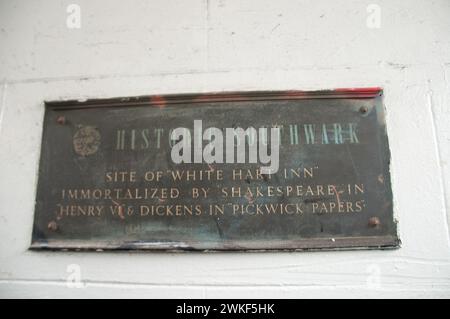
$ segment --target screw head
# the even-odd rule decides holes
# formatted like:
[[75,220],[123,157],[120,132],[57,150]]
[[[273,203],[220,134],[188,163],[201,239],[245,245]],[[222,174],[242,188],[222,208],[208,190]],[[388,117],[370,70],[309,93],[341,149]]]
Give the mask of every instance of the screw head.
[[58,124],[63,125],[65,124],[66,120],[64,116],[58,116],[56,120]]
[[368,112],[368,108],[365,106],[361,106],[359,110],[361,114],[366,114]]
[[371,217],[368,222],[369,226],[374,228],[379,226],[381,223],[378,217]]
[[56,231],[58,227],[56,222],[54,221],[52,221],[48,223],[48,229],[52,231]]

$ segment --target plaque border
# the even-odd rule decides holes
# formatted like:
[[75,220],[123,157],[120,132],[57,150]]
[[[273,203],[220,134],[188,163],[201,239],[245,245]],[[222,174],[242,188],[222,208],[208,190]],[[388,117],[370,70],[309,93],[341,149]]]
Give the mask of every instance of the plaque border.
[[244,91],[240,92],[236,91],[226,92],[200,93],[171,94],[161,95],[147,95],[132,97],[123,97],[77,100],[49,101],[45,101],[45,106],[55,110],[61,109],[62,110],[88,108],[118,107],[131,106],[129,107],[144,106],[149,106],[162,107],[169,105],[193,103],[229,102],[252,101],[266,101],[289,100],[316,99],[355,98],[363,99],[374,98],[383,94],[383,89],[379,87],[371,87],[369,88],[344,88],[329,90],[301,91],[301,90],[276,91]]
[[[351,237],[321,238],[313,238],[293,240],[247,241],[240,241],[238,245],[235,241],[175,242],[171,242],[119,241],[103,241],[95,240],[91,241],[63,240],[39,240],[33,236],[29,250],[86,251],[154,251],[183,252],[190,251],[213,252],[217,251],[228,252],[300,251],[394,249],[400,248],[401,242],[398,233],[397,221],[393,210],[392,217],[395,224],[396,233],[392,235]],[[369,99],[378,97],[383,95],[383,89],[379,87],[369,87],[365,88],[341,88],[329,90],[302,91],[298,90],[278,91],[254,91],[174,94],[158,95],[145,95],[133,97],[122,97],[79,100],[45,101],[45,108],[54,111],[65,111],[73,109],[149,106],[161,108],[170,105],[193,103],[257,101],[299,100],[314,99]],[[386,137],[382,142],[386,150],[382,156],[389,165],[388,172],[390,172],[390,151],[386,132],[384,132]],[[392,198],[392,191],[390,181],[386,189]],[[42,137],[41,151],[45,142]],[[33,215],[33,226],[36,215],[35,211]],[[42,157],[42,151],[39,162],[41,165]],[[384,114],[384,103],[381,107]],[[39,188],[39,177],[36,192]]]

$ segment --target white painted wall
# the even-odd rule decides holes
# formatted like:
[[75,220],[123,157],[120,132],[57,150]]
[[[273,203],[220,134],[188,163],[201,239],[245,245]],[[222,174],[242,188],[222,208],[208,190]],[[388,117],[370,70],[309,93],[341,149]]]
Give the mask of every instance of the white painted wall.
[[[126,1],[70,0],[52,1],[0,0],[0,297],[276,297],[450,297],[450,247],[449,242],[450,172],[450,0],[388,0],[180,0]],[[124,96],[153,94],[242,90],[311,89],[384,86],[389,139],[392,153],[392,175],[396,214],[403,246],[400,250],[297,253],[218,253],[212,254],[31,252],[27,250],[31,235],[44,100]],[[81,29],[66,28],[66,8],[72,2],[81,6]],[[67,268],[71,263],[80,265],[84,288],[66,287]],[[367,28],[367,5],[378,4],[381,9],[381,28]]]

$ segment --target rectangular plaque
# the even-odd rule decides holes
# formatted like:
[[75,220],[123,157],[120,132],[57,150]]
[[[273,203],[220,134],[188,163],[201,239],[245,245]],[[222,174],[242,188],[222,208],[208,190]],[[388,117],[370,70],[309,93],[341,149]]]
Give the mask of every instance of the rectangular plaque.
[[[46,102],[32,242],[31,249],[91,249],[216,250],[284,250],[394,248],[399,245],[393,211],[389,165],[390,159],[381,88],[318,91],[252,92],[151,96],[125,98]],[[237,162],[243,146],[250,151],[251,138],[249,133],[242,144],[235,138],[233,161],[225,161],[227,149],[223,149],[223,162],[207,162],[204,158],[196,159],[192,149],[193,163],[176,163],[171,155],[175,144],[180,146],[181,141],[170,134],[177,128],[183,128],[195,137],[196,120],[202,120],[202,130],[215,127],[225,134],[226,130],[249,129],[280,128],[279,163],[277,173],[262,173],[263,160]],[[200,135],[197,146],[205,152],[209,141],[206,135]],[[270,144],[268,135],[256,135],[260,141]]]

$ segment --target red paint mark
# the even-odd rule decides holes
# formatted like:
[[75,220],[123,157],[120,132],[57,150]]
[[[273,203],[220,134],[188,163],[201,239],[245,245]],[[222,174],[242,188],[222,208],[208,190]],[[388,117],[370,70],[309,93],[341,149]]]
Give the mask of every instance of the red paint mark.
[[333,189],[336,196],[336,199],[338,203],[338,206],[340,206],[340,198],[339,194],[341,193],[339,193],[334,185],[331,185],[332,189]]
[[333,90],[335,92],[341,94],[347,94],[351,95],[348,97],[353,97],[358,98],[356,97],[366,98],[375,97],[381,94],[383,88],[379,87],[368,87],[366,88],[337,88]]
[[151,105],[152,105],[156,106],[160,108],[164,108],[167,105],[167,101],[165,97],[163,96],[158,95],[156,96],[152,96],[150,97],[150,101]]
[[121,204],[113,200],[112,201],[117,207],[117,212],[119,217],[123,220],[125,219],[123,206],[121,206]]
[[158,197],[158,201],[161,203],[163,203],[167,200],[163,199],[162,199]]
[[382,88],[380,87],[368,87],[364,88],[338,88],[334,89],[334,91],[341,92],[369,92],[376,93],[382,90]]
[[248,201],[249,204],[253,204],[254,203],[254,199],[253,198],[249,192],[248,191],[246,195],[245,196],[245,197]]

